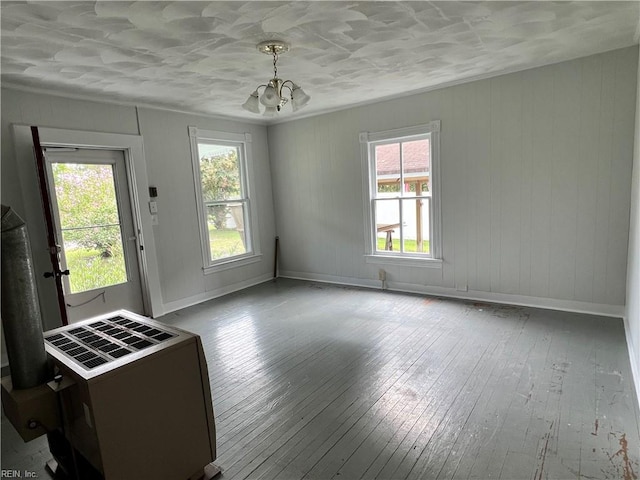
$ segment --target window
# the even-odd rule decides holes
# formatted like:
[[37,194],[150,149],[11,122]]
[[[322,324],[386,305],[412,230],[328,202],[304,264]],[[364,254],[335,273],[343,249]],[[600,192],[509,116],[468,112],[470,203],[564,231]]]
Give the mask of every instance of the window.
[[194,127],[189,127],[194,175],[202,244],[203,264],[205,273],[253,262],[258,260],[256,237],[253,226],[257,224],[252,217],[251,201],[249,180],[251,135],[199,130]]
[[389,263],[440,264],[440,217],[438,165],[440,121],[435,121],[425,125],[378,133],[361,133],[361,139],[367,184],[365,201],[367,216],[367,253],[373,262],[385,260]]
[[62,248],[60,252],[62,260],[62,269],[70,269],[71,275],[62,277],[66,294],[75,294],[125,283],[129,280],[126,263],[127,250],[123,238],[123,218],[131,218],[130,209],[122,209],[122,191],[118,191],[116,180],[120,181],[120,190],[126,190],[127,186],[122,175],[117,175],[115,170],[124,168],[124,157],[120,154],[120,163],[116,163],[118,152],[104,151],[104,157],[111,154],[116,158],[85,160],[82,164],[68,153],[56,154],[54,149],[52,154],[47,151],[47,168],[49,176],[49,184],[53,187],[51,197],[58,237],[62,239]]

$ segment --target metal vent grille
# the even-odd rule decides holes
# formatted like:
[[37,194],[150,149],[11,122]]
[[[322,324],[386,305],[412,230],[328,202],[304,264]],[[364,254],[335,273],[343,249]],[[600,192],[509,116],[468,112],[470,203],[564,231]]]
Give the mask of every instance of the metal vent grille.
[[142,323],[119,316],[100,320],[61,332],[50,335],[45,335],[45,342],[61,351],[68,357],[72,358],[84,368],[88,370],[133,353],[164,342],[176,336],[176,335],[158,328],[149,326]]

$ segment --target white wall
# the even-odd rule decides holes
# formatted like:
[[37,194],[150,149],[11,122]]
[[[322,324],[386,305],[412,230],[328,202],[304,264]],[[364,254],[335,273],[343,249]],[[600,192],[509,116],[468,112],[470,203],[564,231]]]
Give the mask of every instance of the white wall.
[[640,69],[638,75],[636,104],[635,131],[635,143],[633,163],[631,204],[630,227],[627,272],[627,279],[625,325],[630,356],[630,360],[635,382],[637,396],[640,400]]
[[[27,223],[27,228],[30,238],[44,327],[48,329],[58,326],[60,321],[55,285],[53,281],[43,279],[40,274],[51,269],[47,246],[43,214],[37,222],[28,222],[28,204],[40,206],[40,195],[35,179],[32,191],[22,191],[11,124],[35,125],[70,129],[102,131],[110,133],[137,134],[137,123],[134,109],[120,106],[86,102],[70,101],[63,98],[9,90],[2,88],[1,93],[1,129],[2,143],[0,199],[2,203],[11,206]],[[35,173],[35,159],[31,170]]]
[[[157,248],[162,260],[159,265],[163,296],[169,311],[272,277],[273,269],[275,226],[267,141],[267,129],[263,126],[150,109],[139,109],[141,132],[143,136],[150,183],[158,188],[159,225],[154,227]],[[258,209],[260,242],[262,254],[261,262],[208,275],[202,275],[202,259],[188,131],[189,124],[201,129],[240,133],[249,132],[252,136],[252,152],[255,187],[252,206]]]
[[[625,49],[352,109],[271,126],[268,132],[278,236],[281,240],[281,275],[376,286],[379,266],[365,263],[362,176],[358,132],[387,130],[442,120],[441,142],[443,267],[439,269],[384,266],[390,288],[487,298],[622,315],[625,296],[634,118],[638,56],[637,46]],[[470,289],[462,294],[456,287]]]
[[[386,130],[441,120],[444,267],[440,269],[384,266],[391,288],[456,294],[455,287],[468,288],[467,296],[498,295],[501,300],[525,301],[538,298],[552,306],[623,313],[625,294],[638,51],[633,47],[590,57],[270,127],[267,134],[266,127],[151,109],[139,109],[140,130],[144,137],[149,183],[158,187],[159,225],[154,227],[163,298],[169,310],[268,278],[272,270],[273,238],[277,231],[281,241],[281,274],[364,285],[378,285],[378,267],[364,262],[364,221],[359,132]],[[202,274],[187,130],[187,124],[210,130],[249,131],[253,137],[263,262],[208,276]],[[117,133],[138,134],[135,108],[2,89],[2,202],[13,206],[22,215],[25,198],[32,198],[38,191],[22,192],[19,186],[9,126],[13,123]],[[638,272],[630,267],[630,286],[637,285]],[[639,323],[628,315],[632,330]],[[277,216],[275,230],[272,188]],[[631,248],[631,258],[638,258],[637,250]],[[637,219],[632,227],[637,242]]]
[[[26,202],[40,201],[36,184],[28,192],[20,189],[11,128],[11,124],[21,124],[112,133],[143,134],[149,184],[158,187],[159,225],[154,227],[154,235],[163,301],[167,311],[207,299],[270,278],[273,270],[273,247],[275,231],[266,130],[264,126],[227,121],[152,109],[140,109],[138,119],[134,107],[114,105],[25,92],[11,89],[2,89],[2,179],[1,202],[11,206],[24,218]],[[205,276],[202,271],[198,223],[187,126],[192,125],[205,129],[252,133],[253,157],[257,181],[254,206],[259,209],[260,224],[259,228],[263,257],[258,263]],[[28,224],[37,272],[49,269],[43,226]],[[53,282],[48,282],[40,290],[41,304],[44,315],[57,309]],[[147,197],[141,200],[141,208],[146,208]],[[45,325],[49,328],[55,327],[45,317]]]

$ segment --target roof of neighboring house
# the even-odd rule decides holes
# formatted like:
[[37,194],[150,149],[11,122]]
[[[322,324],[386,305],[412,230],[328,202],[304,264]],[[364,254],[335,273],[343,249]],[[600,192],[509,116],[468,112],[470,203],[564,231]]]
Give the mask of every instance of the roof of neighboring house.
[[[430,163],[429,152],[429,139],[418,140],[402,143],[403,151],[403,164],[405,177],[409,177],[424,176],[428,175]],[[375,147],[376,155],[376,168],[378,176],[400,174],[400,143],[392,143],[394,144],[379,145]],[[423,175],[414,175],[418,173]]]

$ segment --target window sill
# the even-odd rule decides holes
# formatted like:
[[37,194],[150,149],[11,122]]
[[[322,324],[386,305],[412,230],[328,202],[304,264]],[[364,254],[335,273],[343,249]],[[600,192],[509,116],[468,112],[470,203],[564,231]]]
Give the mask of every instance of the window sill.
[[390,255],[377,255],[369,254],[365,256],[365,263],[403,266],[427,268],[442,268],[443,260],[441,259],[427,258],[421,258],[412,256]]
[[203,273],[206,275],[247,265],[252,264],[258,262],[262,260],[262,254],[253,254],[253,255],[221,261],[220,262],[203,268]]

